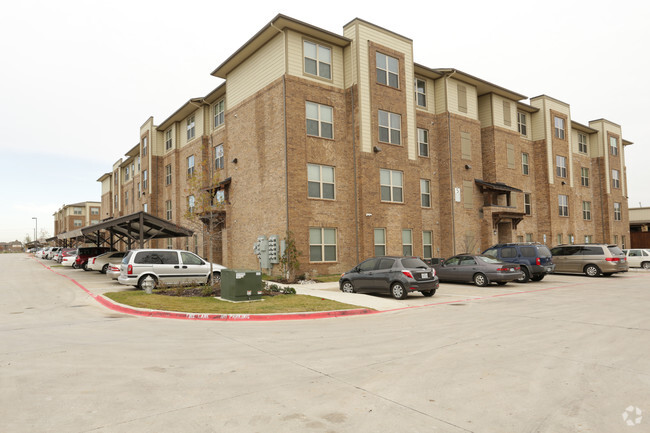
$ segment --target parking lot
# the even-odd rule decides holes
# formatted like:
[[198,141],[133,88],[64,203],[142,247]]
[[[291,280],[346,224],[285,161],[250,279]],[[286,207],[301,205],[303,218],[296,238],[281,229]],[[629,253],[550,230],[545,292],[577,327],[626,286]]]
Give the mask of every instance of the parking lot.
[[400,302],[389,297],[339,293],[336,284],[295,288],[335,299],[354,297],[356,305],[382,310],[380,314],[317,320],[265,322],[223,322],[183,321],[136,317],[107,310],[65,275],[73,278],[93,294],[123,288],[100,274],[56,267],[49,269],[26,255],[0,255],[3,283],[0,289],[0,330],[3,342],[0,360],[1,401],[0,412],[4,431],[19,432],[262,432],[285,431],[341,432],[595,432],[650,431],[650,272],[636,271],[604,278],[552,274],[540,282],[481,288],[466,284],[444,284],[432,299],[415,294]]

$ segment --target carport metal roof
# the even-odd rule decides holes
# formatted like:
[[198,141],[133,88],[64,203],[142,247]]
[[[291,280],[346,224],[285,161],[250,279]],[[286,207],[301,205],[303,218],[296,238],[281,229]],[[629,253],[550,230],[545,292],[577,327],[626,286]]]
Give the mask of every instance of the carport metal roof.
[[139,248],[144,248],[144,243],[152,239],[156,239],[192,236],[194,232],[190,230],[150,214],[141,211],[121,217],[109,219],[93,225],[59,234],[58,238],[62,240],[66,239],[83,237],[93,242],[98,242],[106,239],[101,239],[100,231],[105,231],[112,235],[127,239],[131,241],[135,241],[139,244]]

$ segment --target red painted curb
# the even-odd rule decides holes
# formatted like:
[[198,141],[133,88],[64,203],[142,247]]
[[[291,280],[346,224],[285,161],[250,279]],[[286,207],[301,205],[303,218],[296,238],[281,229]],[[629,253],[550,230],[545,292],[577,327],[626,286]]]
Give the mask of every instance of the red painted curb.
[[331,318],[359,315],[374,314],[379,313],[379,311],[361,308],[362,309],[328,311],[309,313],[287,313],[256,315],[257,314],[220,314],[190,313],[156,310],[139,309],[127,306],[117,303],[102,295],[97,295],[93,293],[77,281],[70,277],[54,270],[50,267],[42,263],[31,256],[31,258],[44,267],[55,274],[67,279],[80,288],[96,301],[107,308],[117,312],[136,316],[188,320],[219,321],[266,321],[299,320]]

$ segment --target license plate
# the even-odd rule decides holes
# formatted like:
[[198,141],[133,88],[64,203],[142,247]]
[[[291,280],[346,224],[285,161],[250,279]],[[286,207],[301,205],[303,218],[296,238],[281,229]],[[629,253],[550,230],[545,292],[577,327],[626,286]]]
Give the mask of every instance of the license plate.
[[553,270],[552,269],[551,267],[546,267],[546,272],[549,273]]
[[427,273],[422,273],[421,276],[421,278],[428,278],[429,276],[429,274]]
[[513,268],[509,268],[510,273],[511,272],[514,272],[516,270]]

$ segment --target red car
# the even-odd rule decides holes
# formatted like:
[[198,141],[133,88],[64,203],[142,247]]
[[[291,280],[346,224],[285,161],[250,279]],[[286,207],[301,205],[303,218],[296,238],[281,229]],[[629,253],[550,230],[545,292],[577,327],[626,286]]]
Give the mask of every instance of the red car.
[[82,268],[87,271],[91,269],[87,267],[88,259],[96,256],[112,250],[108,247],[79,247],[77,252],[77,256],[74,267],[77,268]]

